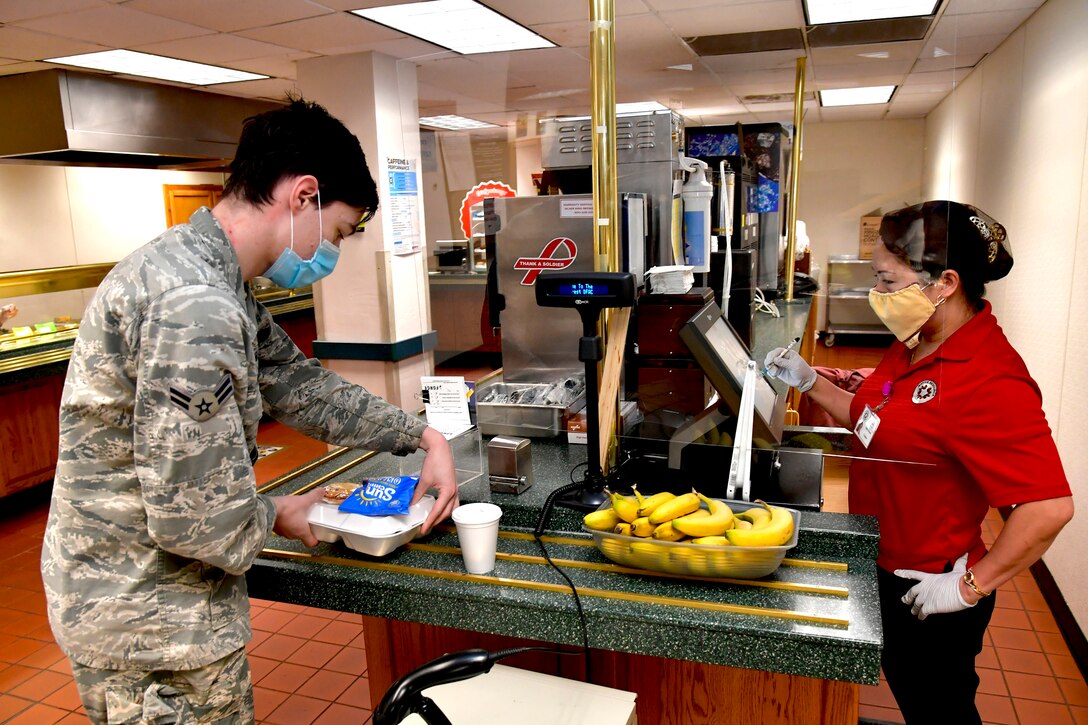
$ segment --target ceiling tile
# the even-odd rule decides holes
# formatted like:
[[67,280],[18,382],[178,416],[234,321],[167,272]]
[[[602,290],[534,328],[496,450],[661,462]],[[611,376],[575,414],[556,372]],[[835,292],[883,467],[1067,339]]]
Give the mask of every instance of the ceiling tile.
[[617,74],[633,74],[663,70],[672,65],[688,63],[697,63],[697,57],[684,42],[655,16],[647,15],[616,20],[615,57]]
[[222,64],[241,59],[290,53],[291,49],[245,38],[239,38],[225,33],[217,33],[212,35],[132,46],[134,50],[197,62],[213,64]]
[[588,47],[590,42],[590,31],[587,23],[583,21],[567,21],[563,22],[538,24],[533,27],[533,31],[557,45],[567,48]]
[[[832,64],[856,64],[865,63],[878,64],[890,61],[909,60],[913,61],[923,49],[924,41],[904,41],[900,42],[813,48],[810,52],[810,57],[813,64],[820,66]],[[866,58],[863,54],[877,54],[886,54],[885,58]]]
[[685,37],[752,32],[783,29],[800,28],[804,23],[799,4],[796,0],[763,0],[763,2],[734,5],[715,3],[706,6],[661,13],[662,20],[679,35]]
[[[487,0],[486,6],[523,25],[528,26],[545,23],[579,21],[585,24],[589,18],[589,3],[585,0],[548,0],[548,2],[527,2],[523,0]],[[645,6],[638,12],[645,12]],[[619,16],[620,12],[616,10],[616,15]]]
[[813,84],[827,89],[829,83],[835,83],[837,87],[843,87],[843,81],[850,87],[874,85],[899,84],[910,71],[914,65],[913,61],[906,60],[874,65],[863,64],[851,65],[834,65],[818,66],[813,69]]
[[35,61],[43,59],[104,50],[109,46],[54,36],[22,29],[14,25],[0,26],[0,45],[5,56],[25,61]]
[[997,34],[1007,35],[1021,25],[1034,12],[1033,8],[958,15],[943,15],[938,21],[932,32],[933,36],[948,37],[967,37]]
[[135,45],[210,34],[206,28],[152,15],[118,5],[109,5],[91,9],[34,19],[18,23],[23,28],[96,43],[116,48],[127,48]]
[[249,81],[205,87],[229,95],[263,98],[276,101],[284,101],[288,92],[298,90],[293,80],[280,78],[270,78],[259,80]]
[[948,7],[943,11],[945,16],[996,11],[1029,9],[1033,12],[1044,4],[1044,0],[948,0]]
[[35,62],[17,62],[0,65],[0,75],[12,75],[56,68],[54,64]]
[[70,12],[83,9],[99,7],[107,4],[102,0],[49,0],[45,3],[40,0],[5,0],[0,5],[0,23],[8,23],[48,15]]
[[970,69],[957,69],[948,71],[920,72],[914,72],[908,75],[897,93],[899,95],[906,93],[934,93],[941,92],[945,93],[951,90],[955,84],[961,81],[970,73]]
[[220,0],[185,0],[181,2],[174,0],[130,0],[125,7],[224,32],[277,24],[334,12],[320,5],[299,0],[231,0],[227,2]]
[[293,80],[297,78],[297,61],[307,58],[316,57],[316,54],[296,52],[289,55],[282,55],[243,59],[232,61],[232,67],[237,69],[270,76],[276,78]]
[[958,55],[932,58],[919,58],[915,65],[914,72],[932,72],[957,68],[973,68],[982,58],[984,54],[956,54]]
[[238,31],[240,36],[278,45],[323,54],[328,48],[347,47],[358,47],[369,42],[378,42],[403,37],[401,33],[351,14],[338,13],[279,24],[271,26]]
[[804,55],[803,50],[782,50],[774,51],[717,56],[704,56],[700,59],[707,67],[716,72],[723,73],[742,73],[765,70],[786,71],[795,75],[796,67],[796,60]]
[[1003,34],[992,34],[983,36],[961,37],[950,42],[946,39],[931,39],[920,53],[920,57],[941,57],[947,54],[958,55],[984,55],[993,51],[1008,37]]

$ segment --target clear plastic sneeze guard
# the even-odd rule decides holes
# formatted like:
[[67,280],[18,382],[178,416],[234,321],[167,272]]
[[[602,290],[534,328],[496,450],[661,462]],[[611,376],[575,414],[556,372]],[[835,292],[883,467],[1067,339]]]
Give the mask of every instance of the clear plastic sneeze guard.
[[[453,455],[458,483],[459,487],[484,479],[484,449],[480,429],[475,426],[458,434],[447,438]],[[426,453],[421,448],[413,453],[402,457],[396,457],[399,467],[399,474],[403,476],[420,475]]]

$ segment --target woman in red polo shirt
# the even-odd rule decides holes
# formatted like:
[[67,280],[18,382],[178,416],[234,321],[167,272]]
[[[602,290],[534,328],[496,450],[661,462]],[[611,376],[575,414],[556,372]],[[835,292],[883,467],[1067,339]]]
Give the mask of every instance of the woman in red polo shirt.
[[[854,395],[818,375],[794,350],[773,349],[766,359],[769,373],[804,392],[856,435],[849,491],[850,513],[876,515],[880,525],[878,574],[884,641],[881,666],[907,723],[981,723],[974,701],[979,680],[973,665],[994,607],[994,590],[1038,560],[1073,514],[1071,492],[1041,406],[1041,392],[1003,333],[983,296],[985,283],[1005,277],[1012,265],[1005,228],[977,209],[957,202],[932,201],[885,214],[872,260],[876,283],[870,293],[870,305],[898,340]],[[982,541],[981,525],[990,507],[1014,507],[989,552]]]

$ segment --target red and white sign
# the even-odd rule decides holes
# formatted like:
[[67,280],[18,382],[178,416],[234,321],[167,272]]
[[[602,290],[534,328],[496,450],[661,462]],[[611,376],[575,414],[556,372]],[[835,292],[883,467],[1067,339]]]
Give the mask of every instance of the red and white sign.
[[466,194],[461,203],[459,217],[462,231],[466,240],[471,239],[472,235],[472,226],[471,211],[472,207],[487,198],[497,198],[512,197],[516,195],[516,191],[503,182],[490,180],[476,185]]
[[[553,239],[546,244],[538,257],[521,257],[513,264],[513,269],[526,271],[521,281],[521,285],[532,286],[540,272],[546,270],[561,270],[570,266],[576,259],[578,252],[578,246],[572,239],[562,237]],[[567,256],[556,256],[565,252]]]

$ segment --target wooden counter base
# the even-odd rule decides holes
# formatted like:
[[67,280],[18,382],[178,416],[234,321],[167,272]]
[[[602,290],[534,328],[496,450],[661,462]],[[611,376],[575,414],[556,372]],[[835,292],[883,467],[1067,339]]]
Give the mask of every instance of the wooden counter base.
[[[591,650],[592,683],[637,693],[637,722],[661,725],[703,725],[720,722],[747,722],[790,725],[837,725],[858,723],[859,687],[856,683],[828,680],[601,650]],[[555,649],[551,644],[449,628],[364,616],[363,621],[368,673],[372,707],[376,707],[392,683],[407,672],[445,653],[481,647],[491,652],[520,646],[540,646]],[[582,649],[564,646],[563,651],[575,652],[577,656],[535,652],[510,657],[503,664],[584,681],[585,677]]]

